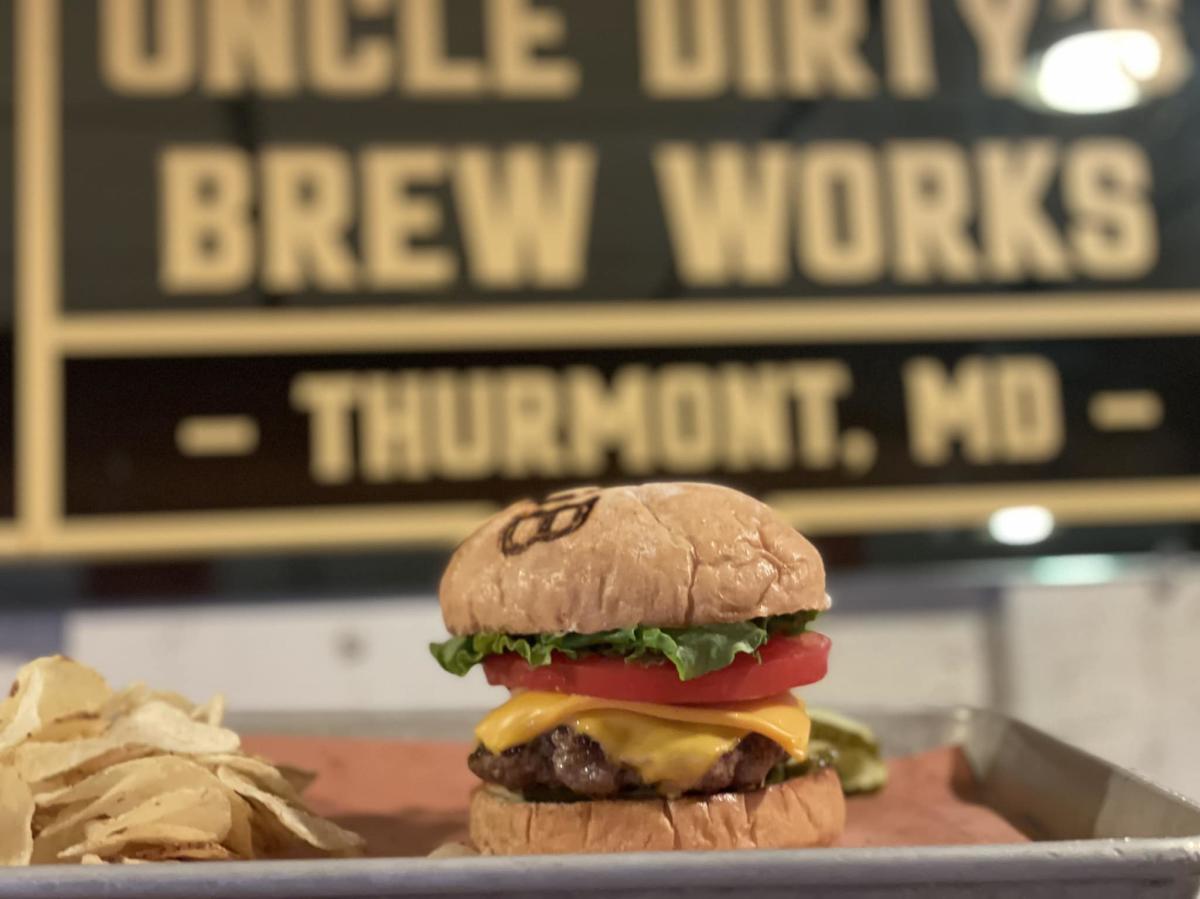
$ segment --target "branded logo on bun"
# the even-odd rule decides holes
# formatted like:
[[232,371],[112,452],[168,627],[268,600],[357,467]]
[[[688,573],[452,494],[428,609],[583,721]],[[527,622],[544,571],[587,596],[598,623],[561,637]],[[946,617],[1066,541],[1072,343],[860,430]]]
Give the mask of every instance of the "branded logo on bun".
[[580,495],[584,495],[584,491],[571,491],[564,494],[554,494],[541,502],[534,510],[515,515],[501,533],[500,548],[502,555],[509,556],[520,554],[536,543],[554,541],[573,533],[585,524],[599,498],[598,494],[594,492],[588,498],[574,502],[566,501]]
[[430,648],[443,668],[460,676],[481,664],[489,682],[510,688],[513,697],[480,721],[469,765],[482,781],[471,798],[471,837],[481,852],[497,854],[683,849],[776,848],[827,845],[842,831],[845,803],[835,769],[809,755],[811,720],[793,689],[819,680],[826,672],[830,641],[808,626],[828,606],[822,561],[812,544],[761,502],[729,488],[697,483],[652,483],[639,486],[579,489],[517,503],[484,523],[453,555],[438,590],[444,619],[453,637]]

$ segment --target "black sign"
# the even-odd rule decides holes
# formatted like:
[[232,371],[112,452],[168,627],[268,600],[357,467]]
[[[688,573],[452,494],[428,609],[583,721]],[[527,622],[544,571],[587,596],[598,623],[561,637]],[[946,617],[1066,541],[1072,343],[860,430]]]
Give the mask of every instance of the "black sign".
[[1187,153],[1200,136],[1190,47],[1200,30],[1200,9],[1148,3],[811,3],[788,0],[410,0],[393,4],[24,0],[15,4],[18,163],[24,192],[18,331],[21,398],[43,411],[22,421],[24,550],[99,554],[452,541],[498,503],[575,484],[670,477],[723,480],[765,496],[814,533],[976,525],[1001,506],[1036,503],[1077,524],[1193,520],[1200,505],[1200,426],[1192,400],[1200,326],[1200,192]]

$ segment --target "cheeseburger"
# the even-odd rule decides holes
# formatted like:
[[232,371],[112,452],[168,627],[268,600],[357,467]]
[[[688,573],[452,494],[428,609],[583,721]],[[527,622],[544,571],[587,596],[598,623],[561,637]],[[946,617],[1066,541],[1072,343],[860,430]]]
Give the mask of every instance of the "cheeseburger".
[[822,561],[812,544],[759,501],[733,490],[708,484],[655,483],[632,487],[584,488],[517,503],[486,522],[456,550],[440,583],[439,597],[446,627],[454,637],[430,648],[444,669],[459,675],[481,664],[489,683],[510,689],[510,699],[479,722],[469,767],[483,782],[471,795],[470,834],[481,853],[508,854],[684,849],[782,848],[828,845],[841,833],[846,810],[836,769],[809,758],[810,718],[791,689],[818,681],[826,672],[830,640],[808,626],[828,606]]

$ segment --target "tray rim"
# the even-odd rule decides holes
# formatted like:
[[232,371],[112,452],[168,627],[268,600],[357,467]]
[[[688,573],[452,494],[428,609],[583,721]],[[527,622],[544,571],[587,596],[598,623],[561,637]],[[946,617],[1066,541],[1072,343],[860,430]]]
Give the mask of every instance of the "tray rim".
[[[1200,801],[1155,780],[1147,775],[1108,760],[1093,751],[1078,746],[1035,725],[1001,711],[967,704],[948,706],[918,706],[906,707],[895,711],[901,714],[911,712],[915,714],[945,712],[951,715],[957,724],[964,725],[972,718],[988,718],[1022,728],[1043,740],[1053,743],[1094,763],[1108,768],[1110,776],[1116,775],[1162,794],[1180,806],[1200,816]],[[1200,839],[1200,828],[1196,833],[1187,837],[1158,837],[1124,838],[1148,841],[1157,841],[1181,839]],[[1111,838],[1092,838],[1081,842],[1088,843],[1107,840]],[[1068,841],[1040,840],[1038,844],[1069,842]]]
[[[30,897],[33,890],[45,890],[62,899],[92,897],[101,883],[106,894],[133,899],[193,895],[196,888],[238,888],[241,896],[334,897],[477,893],[482,881],[494,895],[513,889],[525,893],[563,892],[562,875],[573,875],[572,891],[745,887],[750,875],[756,888],[811,886],[897,886],[917,884],[1060,882],[1200,878],[1200,837],[1058,841],[996,846],[897,847],[705,852],[622,853],[619,866],[607,855],[572,855],[439,859],[417,858],[233,862],[152,866],[41,866],[12,869],[0,875],[0,897]],[[1097,857],[1098,847],[1109,851]]]

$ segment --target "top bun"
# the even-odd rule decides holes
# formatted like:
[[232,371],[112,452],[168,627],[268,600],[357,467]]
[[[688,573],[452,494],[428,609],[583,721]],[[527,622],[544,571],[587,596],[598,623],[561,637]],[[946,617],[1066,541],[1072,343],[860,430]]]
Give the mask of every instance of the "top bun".
[[583,488],[555,493],[540,501],[522,500],[489,519],[455,551],[441,580],[439,597],[446,627],[452,634],[573,632],[586,633],[643,625],[675,628],[742,621],[757,617],[828,608],[823,564],[814,546],[764,504],[736,490],[704,483],[651,483],[633,487]]

